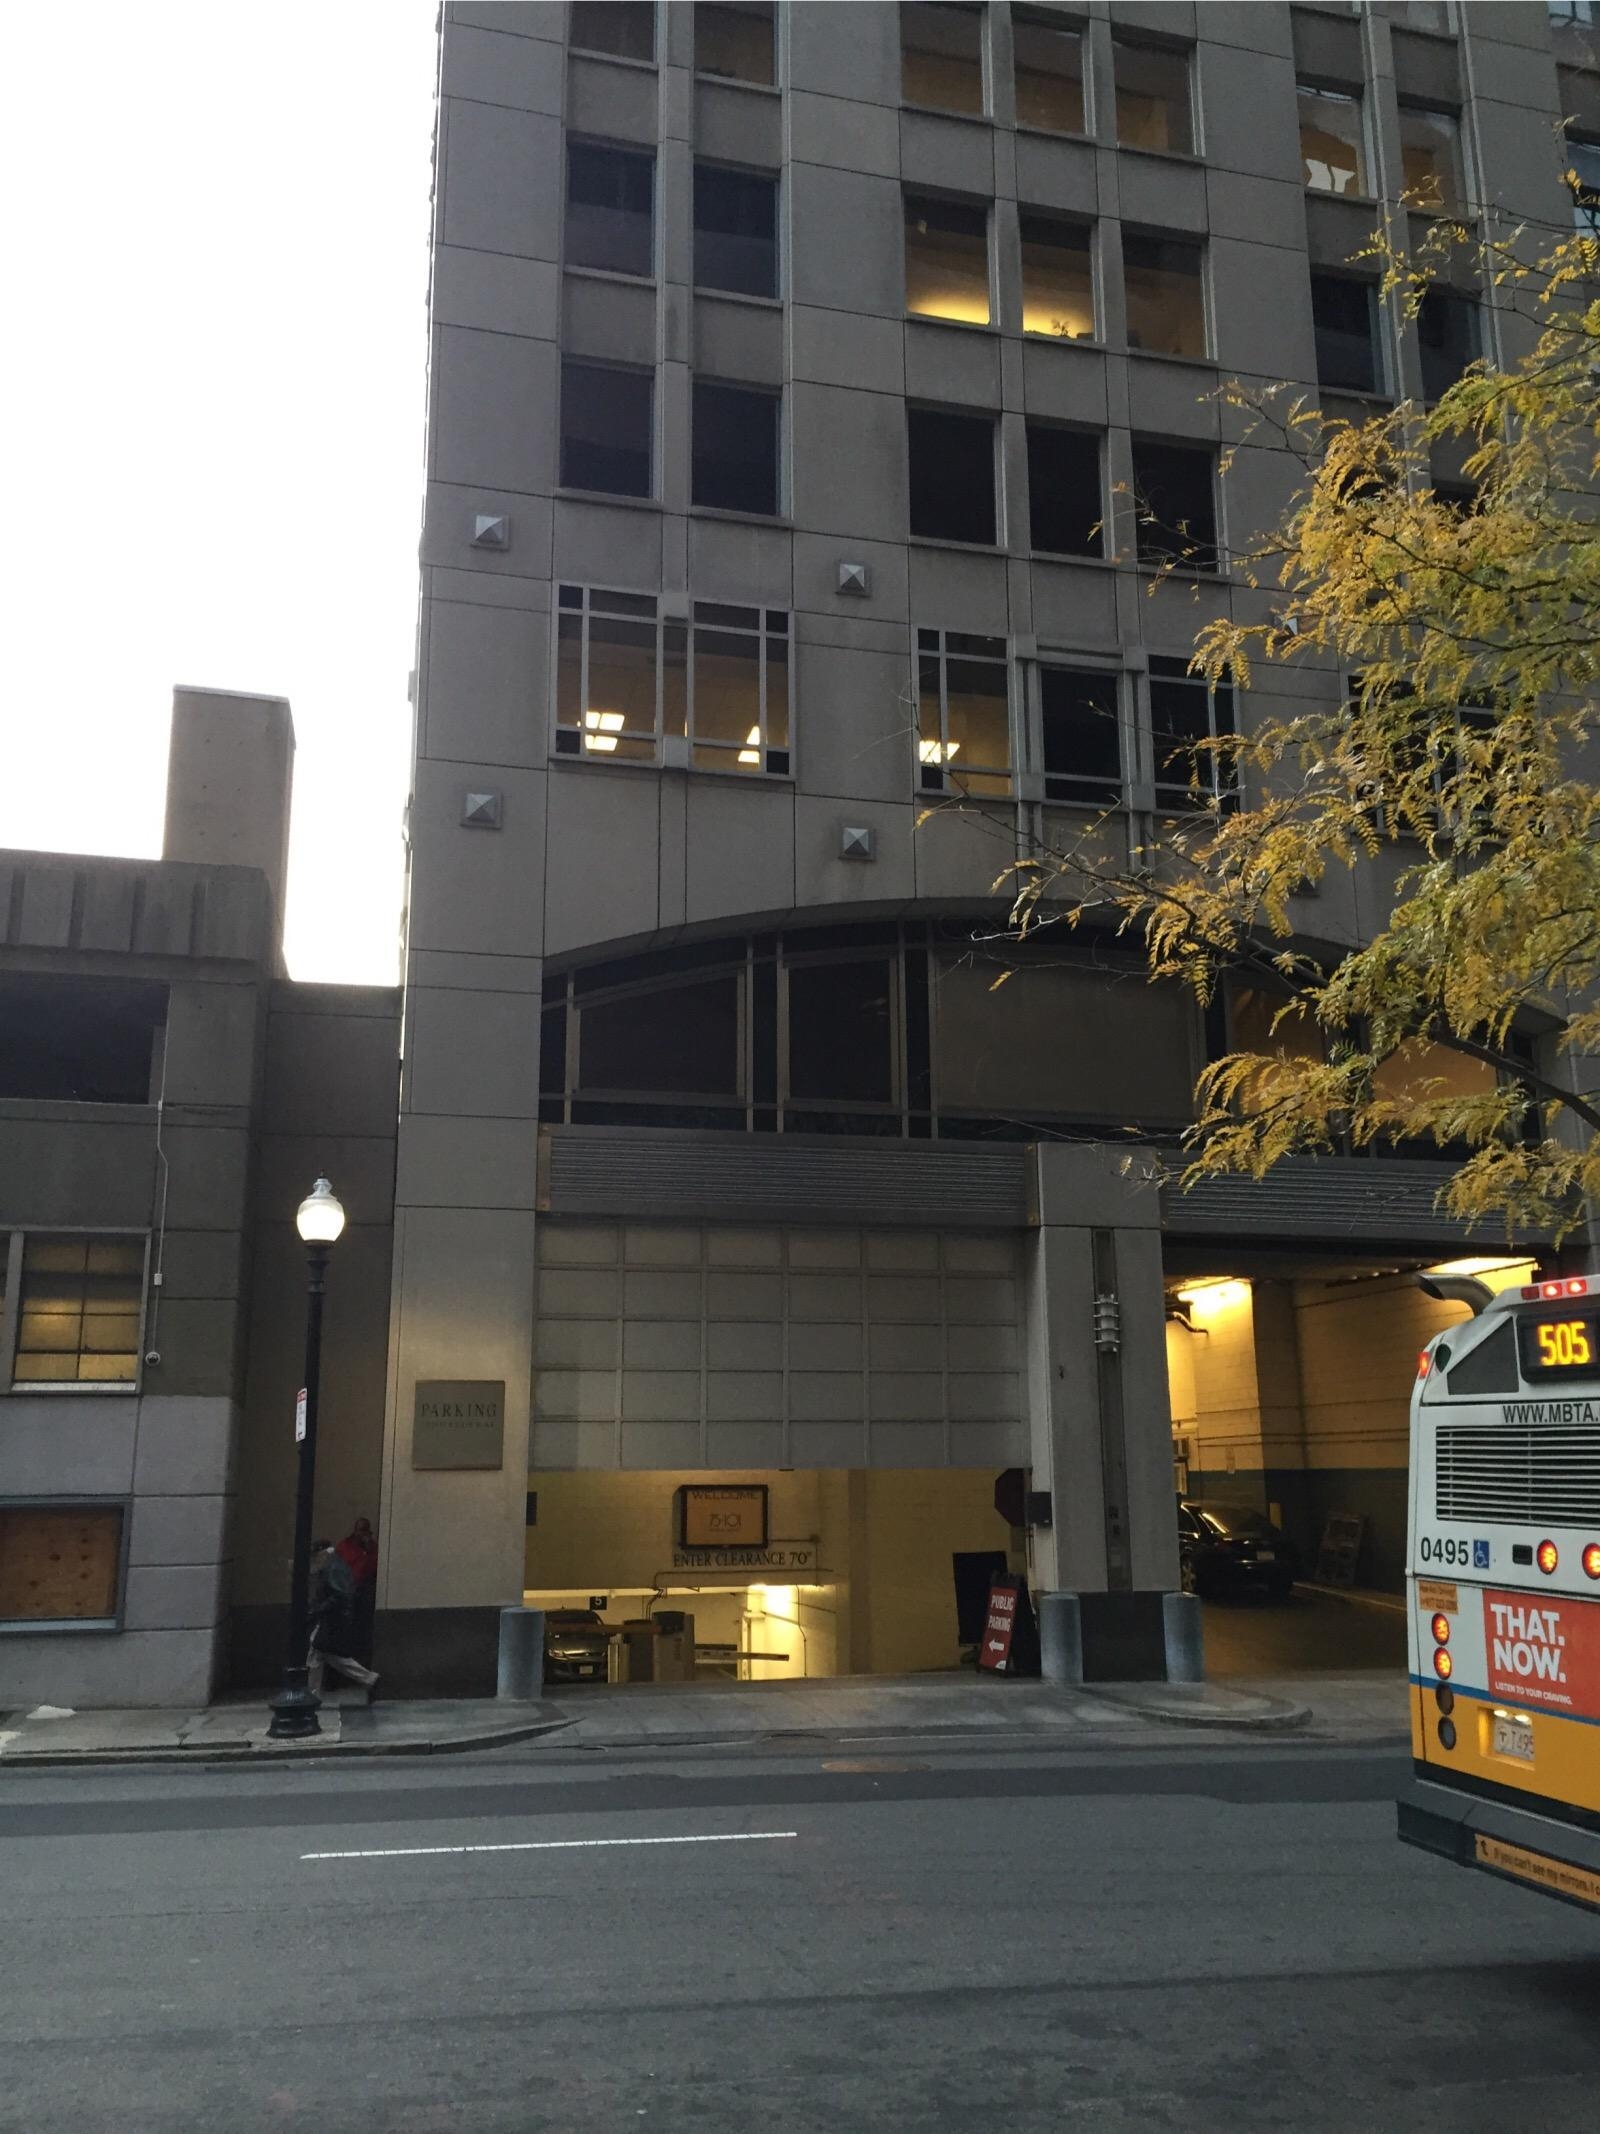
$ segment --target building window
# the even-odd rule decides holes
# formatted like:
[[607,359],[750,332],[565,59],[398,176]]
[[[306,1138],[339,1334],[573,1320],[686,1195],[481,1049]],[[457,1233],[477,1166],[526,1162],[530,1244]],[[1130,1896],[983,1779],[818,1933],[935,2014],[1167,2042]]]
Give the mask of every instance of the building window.
[[1087,226],[1025,209],[1019,215],[1024,331],[1060,338],[1094,339],[1096,327],[1091,231]]
[[773,517],[779,512],[779,427],[780,395],[773,391],[696,379],[693,389],[691,498],[694,505]]
[[694,768],[729,772],[786,774],[790,767],[789,742],[790,704],[789,619],[787,613],[698,601],[694,606],[689,669],[689,720],[692,764]]
[[661,716],[658,698],[662,662],[657,602],[654,596],[561,586],[557,601],[557,752],[613,761],[655,761]]
[[1173,238],[1140,234],[1124,230],[1122,237],[1129,348],[1139,351],[1185,357],[1205,357],[1208,347],[1203,282],[1203,250],[1199,244]]
[[913,536],[992,546],[996,536],[994,453],[995,422],[993,416],[961,414],[912,406],[907,409],[910,532]]
[[1323,388],[1375,395],[1385,390],[1378,326],[1378,300],[1376,286],[1368,281],[1313,271],[1310,280],[1318,381]]
[[909,192],[904,196],[904,225],[906,310],[915,315],[987,326],[991,318],[987,206],[962,204]]
[[1101,474],[1101,443],[1098,434],[1031,420],[1026,424],[1031,548],[1045,553],[1095,557],[1102,556],[1104,511]]
[[1172,153],[1192,154],[1195,147],[1192,101],[1190,52],[1182,49],[1117,40],[1113,42],[1118,145]]
[[1016,124],[1057,133],[1081,135],[1089,131],[1082,34],[1077,27],[1062,23],[1051,14],[1014,7],[1012,11]]
[[575,140],[568,145],[565,264],[649,278],[654,272],[653,219],[654,158],[653,154]]
[[1155,790],[1158,807],[1176,809],[1230,803],[1236,793],[1235,765],[1208,745],[1235,733],[1233,690],[1229,681],[1210,684],[1204,676],[1190,672],[1187,658],[1151,655],[1149,692]]
[[778,180],[773,176],[697,161],[694,173],[694,275],[696,287],[768,298],[778,295],[777,198]]
[[917,632],[918,662],[917,776],[922,791],[1004,796],[1011,788],[1009,673],[1006,639],[921,628]]
[[567,358],[562,363],[560,475],[562,486],[637,497],[649,497],[652,486],[653,376],[650,372],[615,368]]
[[1479,307],[1475,298],[1438,286],[1427,289],[1421,298],[1416,321],[1424,399],[1431,404],[1439,400],[1481,354]]
[[1445,111],[1402,106],[1399,113],[1403,185],[1413,205],[1423,212],[1452,215],[1465,213],[1466,193],[1459,122],[1455,114]]
[[138,1377],[144,1289],[145,1239],[39,1233],[24,1237],[11,1374],[13,1390],[108,1388],[133,1389]]
[[579,997],[575,1095],[647,1100],[655,1098],[739,1099],[743,1094],[740,1066],[740,977],[736,970],[704,975],[688,983],[626,987]]
[[1137,513],[1136,551],[1140,563],[1159,566],[1182,565],[1197,571],[1213,571],[1218,565],[1213,453],[1210,447],[1137,437],[1132,440],[1134,502]]
[[910,104],[946,111],[980,114],[985,110],[982,11],[976,7],[946,4],[946,0],[902,0],[900,15],[903,99]]
[[1120,806],[1124,788],[1119,676],[1115,672],[1042,664],[1039,670],[1041,738],[1045,798],[1049,801],[1105,808]]
[[895,1103],[894,1035],[897,1024],[894,959],[881,955],[862,958],[796,959],[785,964],[788,1016],[788,1096],[798,1102],[886,1107]]
[[658,762],[664,740],[677,746],[670,759],[713,771],[783,775],[790,769],[791,675],[788,613],[705,602],[694,603],[691,622],[661,616],[654,596],[562,585],[558,592],[556,753],[600,761]]
[[726,4],[726,0],[712,4],[698,0],[694,10],[694,59],[697,72],[762,86],[772,86],[775,81],[775,7],[770,4]]
[[1306,189],[1337,195],[1363,195],[1367,193],[1362,102],[1358,95],[1302,84],[1298,88],[1301,150]]
[[652,62],[655,55],[655,8],[650,0],[571,0],[568,41],[576,49],[607,56]]
[[125,1508],[120,1504],[14,1502],[0,1505],[0,1622],[114,1627],[119,1612]]
[[14,972],[0,975],[0,1099],[47,1100],[81,1103],[148,1105],[156,1102],[167,1011],[167,989],[164,984]]
[[1600,141],[1587,140],[1568,134],[1566,142],[1568,181],[1573,197],[1575,226],[1580,235],[1600,239]]

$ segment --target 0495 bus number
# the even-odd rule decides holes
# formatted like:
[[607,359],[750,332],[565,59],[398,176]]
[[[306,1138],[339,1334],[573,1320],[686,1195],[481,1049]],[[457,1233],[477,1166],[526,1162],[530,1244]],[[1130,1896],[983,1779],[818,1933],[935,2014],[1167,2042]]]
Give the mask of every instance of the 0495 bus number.
[[1470,1543],[1464,1539],[1430,1537],[1425,1534],[1418,1539],[1421,1562],[1460,1568],[1469,1568],[1471,1560]]

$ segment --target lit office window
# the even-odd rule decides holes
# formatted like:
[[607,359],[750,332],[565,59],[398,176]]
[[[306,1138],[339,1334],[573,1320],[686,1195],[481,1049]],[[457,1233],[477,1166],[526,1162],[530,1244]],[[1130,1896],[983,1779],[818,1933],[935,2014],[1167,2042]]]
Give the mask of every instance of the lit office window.
[[1203,249],[1199,244],[1180,238],[1139,234],[1125,230],[1122,237],[1128,340],[1129,349],[1176,356],[1205,357],[1208,347],[1203,278]]
[[1024,331],[1060,338],[1094,339],[1096,326],[1091,230],[1088,226],[1023,208],[1019,216]]
[[557,641],[557,752],[602,761],[655,761],[658,752],[660,648],[656,598],[649,595],[561,586],[558,598]]
[[653,275],[653,154],[575,140],[568,145],[566,223],[564,255],[566,264],[644,277]]
[[1401,106],[1399,117],[1404,189],[1414,205],[1423,212],[1452,215],[1465,213],[1466,192],[1459,119],[1448,111]]
[[918,783],[923,791],[979,795],[1005,795],[1011,788],[1008,648],[1005,639],[932,629],[917,630],[918,713],[917,732]]
[[906,310],[914,315],[983,325],[990,322],[988,207],[953,202],[910,192],[904,197]]
[[695,768],[730,772],[783,774],[789,771],[790,685],[788,614],[719,603],[696,602],[691,639],[689,714],[692,762]]
[[1234,691],[1226,680],[1211,685],[1204,676],[1191,673],[1186,657],[1150,656],[1150,718],[1157,804],[1163,808],[1186,809],[1231,802],[1238,791],[1234,764],[1211,745],[1234,734]]
[[906,103],[936,109],[980,115],[985,109],[982,11],[977,7],[949,4],[947,0],[902,0],[900,11],[903,98]]
[[1116,672],[1045,664],[1039,668],[1041,750],[1046,800],[1102,808],[1120,806],[1124,794],[1120,678]]
[[12,1381],[19,1386],[132,1384],[137,1378],[144,1284],[145,1248],[144,1239],[40,1234],[24,1239]]
[[1339,195],[1365,196],[1367,188],[1362,102],[1357,95],[1301,84],[1298,91],[1301,151],[1305,186],[1308,190]]
[[1117,40],[1113,46],[1118,144],[1164,152],[1193,153],[1195,145],[1191,77],[1191,54],[1185,49]]
[[728,4],[728,0],[697,0],[694,11],[694,57],[697,72],[768,87],[775,83],[775,7],[770,4]]
[[1016,116],[1018,125],[1059,133],[1081,135],[1088,131],[1082,31],[1046,12],[1014,7],[1012,11]]

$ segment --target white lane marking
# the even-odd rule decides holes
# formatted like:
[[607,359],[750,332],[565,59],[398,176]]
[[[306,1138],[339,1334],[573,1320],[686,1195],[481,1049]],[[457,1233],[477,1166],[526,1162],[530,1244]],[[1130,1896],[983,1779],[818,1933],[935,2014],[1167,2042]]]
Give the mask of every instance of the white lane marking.
[[583,1840],[541,1841],[321,1852],[301,1855],[302,1862],[317,1861],[558,1850],[754,1841],[798,1838],[798,1831],[785,1831],[587,1839]]

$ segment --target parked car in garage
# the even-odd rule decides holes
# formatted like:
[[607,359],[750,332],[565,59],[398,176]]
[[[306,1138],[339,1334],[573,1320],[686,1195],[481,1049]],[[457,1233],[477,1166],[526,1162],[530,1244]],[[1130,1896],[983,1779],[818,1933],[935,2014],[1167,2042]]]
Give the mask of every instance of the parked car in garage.
[[608,1672],[608,1633],[600,1615],[593,1610],[551,1610],[546,1616],[544,1639],[544,1671],[546,1681],[606,1680]]
[[1207,1499],[1181,1498],[1178,1507],[1180,1561],[1184,1590],[1206,1597],[1225,1594],[1258,1593],[1276,1601],[1286,1600],[1302,1567],[1295,1545],[1262,1511],[1248,1505]]

